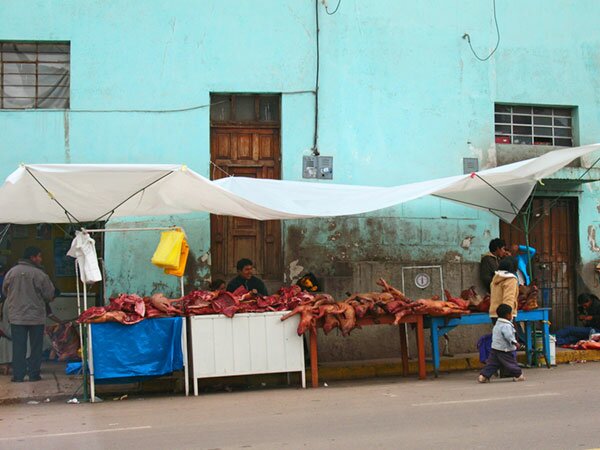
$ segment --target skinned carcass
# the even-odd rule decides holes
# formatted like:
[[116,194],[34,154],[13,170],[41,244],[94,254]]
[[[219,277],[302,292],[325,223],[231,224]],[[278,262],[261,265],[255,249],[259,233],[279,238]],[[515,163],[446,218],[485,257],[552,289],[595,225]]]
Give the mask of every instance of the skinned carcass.
[[470,304],[468,300],[465,300],[461,298],[457,298],[452,296],[450,292],[446,289],[444,292],[447,301],[455,304],[461,309],[467,310],[468,309]]
[[318,313],[312,304],[304,304],[296,307],[289,313],[281,317],[281,322],[295,315],[300,314],[300,321],[297,330],[298,335],[301,336],[307,331],[311,329],[316,329],[316,314]]

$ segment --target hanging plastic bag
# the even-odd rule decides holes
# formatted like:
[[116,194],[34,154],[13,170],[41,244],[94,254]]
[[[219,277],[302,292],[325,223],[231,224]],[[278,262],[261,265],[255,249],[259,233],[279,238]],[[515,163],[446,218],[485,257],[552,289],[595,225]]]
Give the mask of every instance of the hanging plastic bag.
[[183,231],[179,230],[173,230],[171,231],[166,231],[161,233],[161,239],[151,260],[152,264],[165,269],[179,269],[182,246],[185,236]]
[[179,277],[183,276],[185,270],[188,257],[189,253],[189,247],[186,240],[184,239],[181,246],[181,250],[179,262],[179,266],[174,269],[169,269],[165,268],[164,271],[165,274],[172,275]]

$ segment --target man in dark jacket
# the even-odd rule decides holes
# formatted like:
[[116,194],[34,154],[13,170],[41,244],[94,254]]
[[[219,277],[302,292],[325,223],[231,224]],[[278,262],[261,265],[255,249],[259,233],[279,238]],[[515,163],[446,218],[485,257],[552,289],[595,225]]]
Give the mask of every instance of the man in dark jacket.
[[28,247],[19,263],[6,274],[2,288],[3,294],[6,298],[8,310],[8,317],[11,327],[11,332],[13,351],[12,365],[13,369],[13,382],[23,382],[27,369],[26,355],[28,338],[30,346],[29,371],[29,381],[37,381],[41,379],[40,372],[43,347],[44,328],[47,311],[47,304],[55,297],[55,288],[52,282],[41,266],[42,260],[42,254],[40,249],[36,247]]
[[253,275],[253,263],[250,259],[244,258],[237,262],[236,267],[239,275],[232,279],[227,286],[227,292],[233,292],[241,286],[244,286],[246,290],[250,291],[255,290],[260,294],[265,296],[268,295],[266,287],[263,282],[263,281]]
[[490,241],[489,246],[489,252],[482,256],[480,264],[480,279],[485,289],[490,293],[490,285],[495,273],[498,269],[500,259],[511,254],[505,249],[506,245],[504,240],[497,238]]

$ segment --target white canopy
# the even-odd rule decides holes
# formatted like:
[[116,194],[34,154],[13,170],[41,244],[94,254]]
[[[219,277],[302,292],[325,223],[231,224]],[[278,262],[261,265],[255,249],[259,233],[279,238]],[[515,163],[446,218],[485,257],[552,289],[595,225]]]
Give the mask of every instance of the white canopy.
[[540,157],[466,175],[461,175],[391,187],[375,187],[230,177],[213,182],[182,165],[23,165],[10,175],[0,189],[0,223],[58,223],[70,221],[89,222],[117,217],[170,215],[203,211],[221,215],[230,215],[262,220],[339,216],[364,213],[392,206],[428,195],[433,195],[490,211],[506,221],[511,221],[529,196],[536,182],[548,176],[577,158],[600,149],[600,143],[589,146],[552,151]]
[[600,149],[600,143],[576,148],[569,148],[549,152],[539,157],[465,175],[461,175],[408,184],[392,187],[372,187],[230,177],[215,181],[216,184],[251,202],[264,205],[281,213],[281,218],[292,217],[317,217],[356,214],[364,213],[396,205],[428,195],[432,195],[492,212],[507,222],[511,222],[524,204],[538,181],[549,176],[578,158]]

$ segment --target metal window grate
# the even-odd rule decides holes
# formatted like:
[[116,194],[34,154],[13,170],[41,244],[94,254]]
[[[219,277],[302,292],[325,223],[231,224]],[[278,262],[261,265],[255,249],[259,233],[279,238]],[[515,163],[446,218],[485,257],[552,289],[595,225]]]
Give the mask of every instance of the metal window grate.
[[572,108],[561,108],[495,104],[495,143],[502,144],[545,145],[569,147],[573,146]]
[[0,42],[0,109],[64,109],[69,108],[70,93],[70,44],[61,42]]

